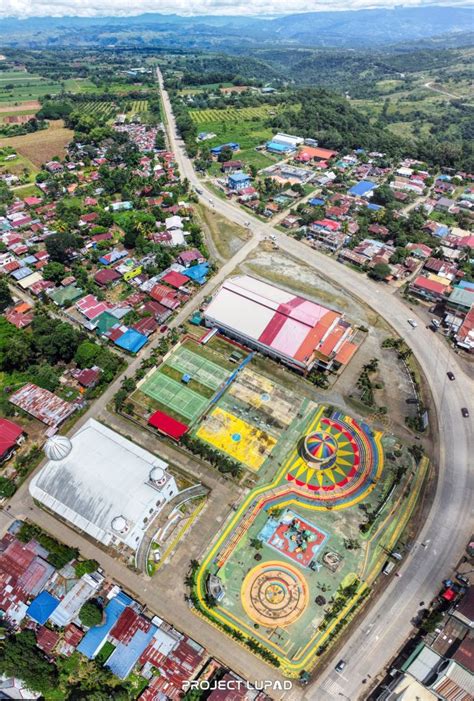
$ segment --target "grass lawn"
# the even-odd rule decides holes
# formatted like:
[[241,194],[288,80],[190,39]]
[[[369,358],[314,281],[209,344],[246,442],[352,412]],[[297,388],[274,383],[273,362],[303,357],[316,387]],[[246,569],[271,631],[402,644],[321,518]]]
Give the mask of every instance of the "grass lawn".
[[96,656],[96,660],[99,664],[103,665],[108,659],[111,655],[115,649],[115,646],[109,641],[107,641]]

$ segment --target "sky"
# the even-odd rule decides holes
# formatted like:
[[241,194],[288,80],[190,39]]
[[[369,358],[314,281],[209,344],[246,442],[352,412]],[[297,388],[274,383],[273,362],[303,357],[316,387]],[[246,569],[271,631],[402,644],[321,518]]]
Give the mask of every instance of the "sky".
[[448,0],[437,3],[432,0],[406,0],[402,3],[391,0],[250,0],[177,0],[0,0],[0,17],[14,17],[23,18],[39,16],[80,16],[84,17],[137,15],[145,12],[170,13],[185,15],[238,15],[257,16],[268,15],[273,16],[301,12],[312,12],[326,10],[353,10],[380,7],[390,8],[397,4],[406,7],[418,7],[436,4],[463,7],[472,6],[474,0]]

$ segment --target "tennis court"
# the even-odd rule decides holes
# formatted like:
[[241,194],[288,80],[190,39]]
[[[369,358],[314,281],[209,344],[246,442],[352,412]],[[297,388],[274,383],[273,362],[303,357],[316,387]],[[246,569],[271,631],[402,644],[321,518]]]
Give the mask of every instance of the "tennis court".
[[230,375],[230,371],[185,347],[181,345],[171,356],[167,361],[166,364],[184,374],[190,375],[192,379],[207,387],[214,390],[221,386]]
[[168,407],[182,416],[193,421],[203,411],[209,402],[209,400],[180,383],[158,371],[146,379],[139,389],[144,393],[161,404]]

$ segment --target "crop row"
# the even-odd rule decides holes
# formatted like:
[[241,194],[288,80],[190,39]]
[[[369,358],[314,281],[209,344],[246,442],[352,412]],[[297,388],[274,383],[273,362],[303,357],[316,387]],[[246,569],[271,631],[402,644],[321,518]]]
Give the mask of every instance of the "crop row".
[[262,106],[258,107],[236,108],[195,110],[190,112],[192,118],[195,123],[200,124],[208,122],[237,122],[243,120],[247,120],[255,118],[263,118],[268,115],[269,109],[267,106]]

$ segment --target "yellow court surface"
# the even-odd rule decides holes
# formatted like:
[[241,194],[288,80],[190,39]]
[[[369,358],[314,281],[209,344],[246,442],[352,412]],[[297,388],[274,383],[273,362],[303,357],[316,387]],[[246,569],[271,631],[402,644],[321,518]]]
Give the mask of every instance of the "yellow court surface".
[[266,432],[246,422],[234,415],[217,406],[204,421],[197,432],[197,437],[209,443],[250,469],[257,472],[270,453],[278,440]]

